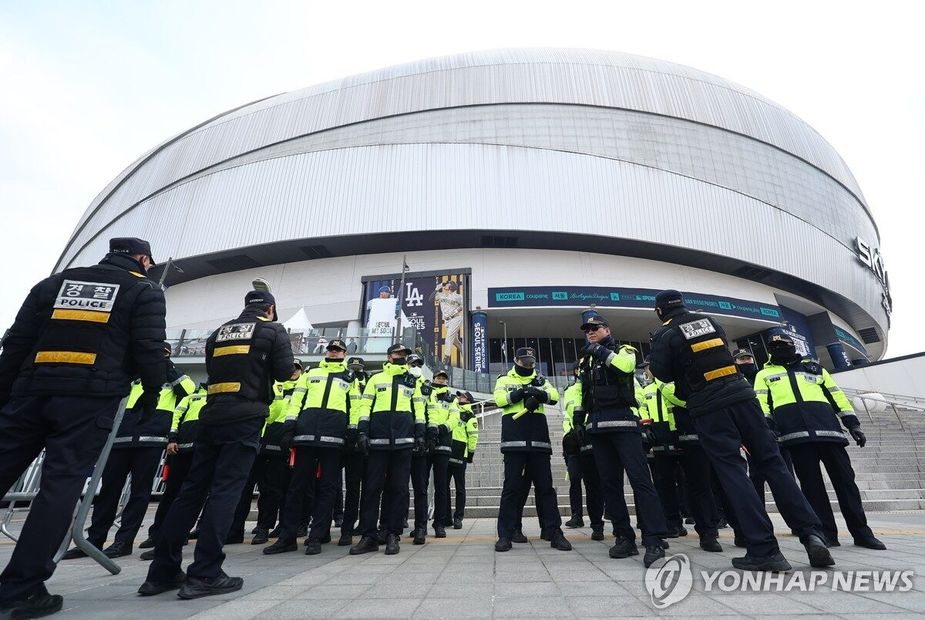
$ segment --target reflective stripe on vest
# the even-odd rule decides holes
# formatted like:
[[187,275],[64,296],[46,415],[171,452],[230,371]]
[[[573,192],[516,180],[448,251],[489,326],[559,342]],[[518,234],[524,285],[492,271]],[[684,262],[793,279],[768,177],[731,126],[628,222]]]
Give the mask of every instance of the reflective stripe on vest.
[[704,373],[704,378],[706,381],[710,381],[727,376],[734,375],[738,372],[735,365],[731,365],[711,371]]
[[86,365],[93,365],[97,357],[97,353],[91,353],[67,351],[37,351],[35,358],[35,363],[64,363]]
[[816,436],[834,437],[845,439],[847,439],[845,433],[841,431],[821,430],[816,430],[815,433]]
[[241,382],[227,382],[225,383],[219,383],[208,385],[208,394],[213,394],[232,393],[239,392],[241,388]]
[[719,338],[716,338],[692,344],[691,348],[693,352],[698,352],[706,349],[718,347],[724,345],[723,340]]
[[102,323],[107,323],[111,315],[109,312],[103,312],[87,310],[73,310],[57,309],[53,311],[51,318],[57,320],[69,320]]
[[787,441],[791,439],[804,438],[809,438],[809,431],[799,431],[780,436],[777,441]]
[[250,345],[231,345],[227,346],[217,347],[213,350],[213,357],[219,357],[229,355],[235,355],[248,354],[250,351]]
[[636,421],[631,421],[612,420],[608,421],[604,421],[598,422],[595,425],[596,428],[629,427],[637,428],[638,422]]

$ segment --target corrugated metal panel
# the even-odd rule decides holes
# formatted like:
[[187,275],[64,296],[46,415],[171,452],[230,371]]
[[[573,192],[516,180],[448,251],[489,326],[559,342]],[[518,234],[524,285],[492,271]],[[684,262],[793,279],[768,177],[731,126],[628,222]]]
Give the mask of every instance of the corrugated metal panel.
[[834,150],[810,127],[789,112],[750,91],[725,80],[679,65],[616,53],[568,50],[512,50],[469,54],[414,63],[276,97],[228,113],[168,143],[141,166],[120,174],[120,184],[102,205],[95,200],[81,222],[99,228],[127,207],[185,176],[230,157],[286,139],[347,124],[398,114],[465,105],[522,102],[551,102],[633,109],[691,120],[741,133],[771,143],[814,164],[846,186],[863,202],[863,197],[848,168]]
[[[192,256],[275,241],[423,230],[543,230],[626,238],[728,256],[798,277],[851,299],[884,326],[885,320],[874,281],[854,266],[855,251],[805,221],[737,192],[677,174],[620,161],[547,150],[498,146],[441,144],[437,145],[392,145],[324,151],[262,161],[204,176],[161,194],[116,221],[79,256],[77,264],[99,259],[107,237],[132,234],[149,238],[158,256]],[[180,231],[164,222],[187,222]]]

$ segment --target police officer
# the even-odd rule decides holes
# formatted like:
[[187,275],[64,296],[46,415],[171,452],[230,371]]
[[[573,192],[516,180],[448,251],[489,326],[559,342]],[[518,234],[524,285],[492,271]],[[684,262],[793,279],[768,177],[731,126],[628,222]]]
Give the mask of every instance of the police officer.
[[[287,492],[286,509],[282,516],[279,538],[274,544],[264,549],[263,554],[270,555],[297,550],[296,535],[302,514],[302,502],[307,501],[312,507],[312,519],[306,547],[306,555],[321,554],[323,544],[330,541],[331,518],[340,475],[341,458],[348,428],[351,409],[358,407],[360,397],[345,361],[346,345],[342,339],[332,339],[326,347],[326,358],[307,372],[290,404],[287,424],[291,426],[293,436],[285,441],[295,447],[295,466]],[[316,485],[316,471],[320,476]]]
[[129,393],[133,377],[141,377],[143,419],[153,416],[158,396],[166,378],[165,339],[165,304],[162,290],[144,274],[154,264],[148,242],[135,238],[112,238],[107,256],[96,266],[69,269],[41,281],[30,291],[3,343],[0,364],[0,492],[1,498],[42,450],[46,451],[39,489],[7,567],[0,575],[0,612],[13,617],[38,617],[60,611],[63,598],[48,593],[43,582],[55,572],[53,557],[70,526],[75,505],[89,472],[106,442],[121,399]]
[[644,364],[646,378],[650,381],[644,388],[640,408],[640,416],[650,419],[652,451],[654,455],[654,471],[655,481],[665,514],[669,538],[686,536],[687,532],[682,523],[679,488],[683,488],[700,542],[700,548],[710,552],[721,552],[722,548],[718,541],[717,523],[718,519],[717,511],[710,485],[711,475],[709,465],[696,436],[683,431],[689,424],[683,402],[674,397],[674,383],[664,383],[653,377],[647,359]]
[[451,412],[449,422],[452,429],[452,452],[449,458],[448,471],[448,487],[452,480],[455,486],[456,505],[455,512],[452,511],[451,500],[448,488],[446,495],[446,507],[445,514],[449,517],[452,513],[452,528],[461,529],[465,511],[466,495],[465,476],[467,465],[473,462],[478,440],[478,426],[477,419],[472,409],[473,397],[471,393],[456,391],[458,408]]
[[[293,356],[287,332],[276,320],[275,301],[270,292],[254,290],[245,295],[245,307],[240,316],[222,325],[209,336],[206,345],[206,367],[209,379],[207,405],[201,410],[199,435],[196,440],[190,474],[169,511],[155,545],[154,560],[138,593],[147,597],[178,588],[180,598],[190,599],[236,591],[243,586],[243,578],[227,576],[222,570],[224,554],[222,549],[234,516],[234,511],[260,446],[260,433],[274,398],[273,381],[284,381],[292,374]],[[186,576],[181,570],[182,548],[207,495],[209,500],[203,509],[193,563],[189,565]]]
[[573,549],[563,535],[557,497],[553,484],[550,461],[552,451],[544,404],[556,405],[559,397],[558,391],[548,380],[536,372],[536,353],[533,348],[521,347],[516,350],[514,365],[508,373],[499,377],[496,383],[493,396],[497,405],[502,408],[502,426],[500,446],[504,461],[504,479],[497,523],[498,539],[495,545],[496,552],[506,552],[512,548],[512,538],[518,529],[519,520],[531,483],[535,486],[535,496],[542,529],[549,537],[552,548],[565,551]]
[[780,552],[770,519],[746,473],[740,450],[741,444],[750,452],[770,483],[780,511],[796,529],[806,549],[812,566],[821,567],[835,565],[824,542],[820,522],[788,472],[756,399],[754,390],[736,369],[722,327],[711,317],[690,312],[686,307],[678,290],[665,290],[656,295],[655,310],[664,325],[653,335],[650,366],[653,376],[664,382],[674,381],[676,396],[686,403],[701,443],[733,507],[737,523],[747,545],[747,555],[732,560],[734,567],[745,570],[782,571],[790,569],[790,564]]
[[359,542],[350,549],[351,556],[378,551],[377,536],[380,500],[382,507],[381,521],[386,533],[386,554],[397,554],[400,550],[399,539],[402,529],[402,521],[407,513],[412,449],[423,451],[425,443],[425,415],[420,390],[415,377],[408,372],[407,360],[410,350],[398,342],[387,349],[388,361],[381,372],[372,376],[367,383],[360,404],[360,414],[358,422],[358,446],[369,455],[362,499],[361,529],[363,534]]
[[153,522],[148,531],[148,539],[138,547],[149,549],[140,555],[140,559],[148,561],[153,560],[154,554],[153,547],[171,505],[178,495],[183,483],[188,475],[192,462],[193,444],[197,435],[199,415],[207,400],[207,383],[200,383],[198,390],[181,400],[174,412],[166,451],[165,476],[165,489],[159,501]]
[[[343,476],[341,480],[346,492],[342,494],[340,488],[336,499],[340,499],[343,505],[343,515],[341,525],[341,535],[337,546],[349,546],[353,544],[352,540],[359,513],[362,481],[366,470],[366,457],[362,449],[357,445],[360,408],[358,401],[351,409],[343,456]],[[363,358],[352,357],[347,360],[348,367],[353,375],[352,393],[362,396],[368,379]]]
[[[737,349],[732,353],[737,369],[753,387],[758,370],[754,357],[748,349]],[[750,454],[746,453],[749,470],[749,476],[762,502],[765,498],[765,479],[759,467],[755,465]],[[779,450],[790,472],[793,473],[793,464],[789,452],[784,445],[779,444]],[[769,426],[775,431],[775,435],[779,435],[776,430],[773,419],[767,419]],[[766,416],[770,414],[766,410]]]
[[565,524],[568,528],[584,527],[582,492],[582,482],[584,483],[588,512],[592,533],[592,540],[604,541],[604,509],[599,476],[589,435],[575,430],[574,425],[575,412],[582,409],[582,387],[579,379],[579,368],[576,364],[574,371],[575,380],[565,391],[563,397],[563,448],[569,480],[569,492],[571,517]]
[[[453,438],[450,424],[451,418],[459,418],[458,405],[454,394],[450,392],[448,384],[449,377],[446,371],[440,370],[433,376],[431,393],[426,401],[427,412],[426,417],[427,421],[426,440],[427,464],[423,479],[424,522],[423,526],[426,530],[427,507],[427,486],[432,470],[434,481],[434,501],[433,526],[436,538],[446,538],[447,505],[449,497],[448,464],[452,451]],[[419,529],[417,503],[416,497],[415,510],[415,527]]]
[[[427,521],[429,509],[428,504],[428,488],[430,461],[428,450],[428,440],[433,434],[428,417],[429,413],[428,402],[433,390],[432,381],[424,379],[423,372],[424,361],[422,357],[416,354],[409,354],[408,361],[409,374],[414,377],[419,394],[415,396],[415,403],[424,410],[425,420],[425,444],[418,449],[413,450],[411,461],[411,479],[414,508],[414,526],[409,534],[413,539],[413,544],[421,545],[426,543]],[[407,514],[410,510],[410,496],[403,527],[407,527]]]
[[820,518],[828,547],[839,546],[837,527],[820,469],[820,462],[824,465],[836,494],[839,506],[855,545],[878,550],[886,549],[885,545],[876,538],[868,525],[851,463],[845,447],[849,442],[839,424],[839,419],[860,448],[866,444],[866,438],[850,403],[827,371],[816,362],[797,353],[792,338],[782,330],[776,329],[769,336],[768,348],[770,359],[756,376],[755,389],[762,408],[775,422],[782,443],[790,453],[802,490],[813,509]]
[[274,399],[269,408],[269,412],[261,433],[260,450],[254,462],[235,511],[235,517],[224,544],[237,544],[243,542],[246,522],[251,511],[255,487],[259,489],[257,523],[251,543],[257,545],[266,543],[279,515],[283,497],[289,482],[289,446],[284,440],[290,397],[301,369],[294,364],[289,380],[282,382],[275,382],[273,387]]
[[[169,359],[170,346],[165,343],[164,355],[167,359],[167,383],[160,391],[154,414],[141,421],[140,400],[144,389],[139,381],[133,383],[127,406],[127,411],[117,432],[112,451],[103,470],[101,489],[95,500],[87,540],[101,550],[114,522],[125,484],[131,473],[130,495],[122,511],[120,523],[113,544],[102,550],[110,559],[131,555],[135,538],[146,513],[153,489],[152,483],[167,443],[174,410],[178,401],[194,391],[196,386],[188,376],[179,372]],[[86,557],[85,553],[77,547],[64,554],[64,560]]]
[[574,423],[590,436],[603,490],[605,502],[613,518],[618,539],[608,554],[613,558],[623,558],[639,554],[635,542],[635,532],[630,523],[623,493],[624,469],[634,493],[637,517],[645,548],[644,563],[647,568],[658,558],[664,557],[663,538],[666,534],[665,517],[647,466],[642,444],[635,391],[636,350],[628,345],[619,346],[613,337],[606,319],[594,310],[583,312],[581,328],[588,342],[582,353],[580,364],[583,409],[575,412]]

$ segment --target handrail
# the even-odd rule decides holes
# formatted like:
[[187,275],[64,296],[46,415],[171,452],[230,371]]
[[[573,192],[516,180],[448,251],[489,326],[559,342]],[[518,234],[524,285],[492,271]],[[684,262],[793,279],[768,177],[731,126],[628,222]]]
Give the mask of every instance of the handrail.
[[[921,402],[925,403],[925,398],[909,395],[903,395],[892,393],[887,393],[876,390],[863,390],[855,388],[847,388],[843,387],[841,390],[847,393],[852,393],[859,397],[863,395],[874,393],[878,394],[886,399],[884,402],[890,402],[892,401],[899,405],[904,406],[908,405],[907,401],[911,401],[917,403]],[[878,400],[876,399],[870,398],[870,400]]]

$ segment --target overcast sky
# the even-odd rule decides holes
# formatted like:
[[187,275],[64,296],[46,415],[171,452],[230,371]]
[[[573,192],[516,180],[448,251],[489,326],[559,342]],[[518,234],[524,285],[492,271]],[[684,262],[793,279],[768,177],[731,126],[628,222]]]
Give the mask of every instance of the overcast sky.
[[628,52],[685,64],[736,81],[782,104],[818,130],[840,153],[856,177],[878,223],[895,304],[888,357],[925,350],[918,312],[924,298],[919,254],[925,240],[920,210],[925,162],[925,47],[919,3],[881,2],[602,2],[491,1],[441,2],[176,1],[60,2],[0,0],[0,207],[2,211],[0,332],[8,326],[32,284],[48,275],[81,214],[100,190],[138,156],[163,140],[225,110],[259,98],[356,73],[433,56],[504,47],[578,47]]

